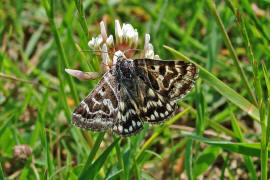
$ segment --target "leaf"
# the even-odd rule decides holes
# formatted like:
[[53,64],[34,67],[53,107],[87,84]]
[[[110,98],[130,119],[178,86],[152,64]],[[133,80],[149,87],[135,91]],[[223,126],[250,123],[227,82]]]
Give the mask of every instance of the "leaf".
[[27,179],[28,173],[29,175],[30,167],[32,162],[32,158],[30,155],[29,159],[28,159],[26,164],[25,164],[23,169],[20,175],[19,180],[23,180]]
[[187,141],[185,154],[184,155],[184,163],[186,171],[186,173],[188,177],[189,180],[193,179],[192,178],[192,153],[193,141],[192,139],[188,139]]
[[259,143],[235,143],[227,141],[219,140],[213,140],[198,136],[193,134],[182,132],[180,134],[186,137],[190,138],[194,140],[199,140],[197,141],[203,142],[207,144],[215,145],[221,147],[226,150],[232,152],[255,157],[260,157],[261,144]]
[[83,169],[81,173],[81,175],[87,173],[87,169],[91,166],[93,160],[97,152],[104,137],[105,133],[106,132],[101,132],[103,133],[99,133],[98,137],[97,137],[94,145],[90,153]]
[[[77,179],[81,180],[85,180],[86,179],[91,180],[95,178],[99,171],[102,166],[105,162],[108,156],[112,150],[115,145],[116,145],[120,138],[118,138],[106,149],[92,165],[88,166],[87,162],[84,169],[84,170],[81,174],[79,178]],[[91,153],[90,154],[91,156]]]
[[119,170],[115,172],[106,178],[105,180],[110,180],[118,176],[123,170],[122,168],[121,170]]
[[13,115],[9,115],[11,116],[7,118],[9,119],[5,121],[3,125],[1,125],[0,130],[0,138],[2,135],[5,131],[8,126],[9,128],[10,123],[13,118]]
[[0,162],[0,179],[5,179],[4,174],[2,168],[2,164]]
[[205,149],[194,163],[193,172],[193,179],[196,179],[197,175],[198,176],[207,170],[210,165],[215,161],[220,152],[221,148],[217,146],[213,146],[211,145]]

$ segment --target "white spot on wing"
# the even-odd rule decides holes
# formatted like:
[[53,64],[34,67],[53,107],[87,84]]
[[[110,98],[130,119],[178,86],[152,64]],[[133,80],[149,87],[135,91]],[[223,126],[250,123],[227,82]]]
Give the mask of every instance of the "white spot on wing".
[[148,90],[149,95],[153,97],[155,97],[155,93],[150,87]]
[[172,111],[172,109],[170,105],[168,103],[166,106],[169,111]]
[[130,110],[132,114],[136,114],[136,111],[133,109]]
[[118,128],[119,132],[122,132],[123,130],[123,126],[119,125]]
[[88,105],[83,101],[81,103],[83,107],[86,111],[88,114],[90,111]]
[[154,112],[154,113],[156,117],[159,117],[157,111]]
[[108,101],[106,100],[108,99],[103,99],[103,103],[106,107]]
[[95,98],[92,98],[92,101],[96,104],[100,105],[102,103],[98,102]]
[[162,106],[162,104],[161,100],[157,100],[159,101],[157,102],[159,106]]
[[120,109],[123,110],[124,110],[124,104],[125,106],[124,102],[121,101],[120,104]]
[[121,114],[118,110],[117,118],[118,116],[118,119],[121,119]]
[[164,78],[164,76],[160,75],[157,77],[162,81]]
[[160,113],[161,118],[164,118],[164,114],[162,113]]
[[122,116],[122,121],[126,122],[126,116]]

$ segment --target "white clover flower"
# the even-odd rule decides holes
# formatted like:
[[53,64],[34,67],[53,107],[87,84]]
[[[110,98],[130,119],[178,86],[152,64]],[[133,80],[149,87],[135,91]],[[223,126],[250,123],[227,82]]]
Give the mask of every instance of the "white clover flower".
[[105,25],[103,21],[101,21],[100,23],[101,35],[104,43],[105,41],[106,43],[107,37],[107,35]]
[[111,35],[107,38],[106,43],[106,45],[110,48],[114,46],[113,36]]
[[151,43],[149,43],[145,50],[145,56],[146,58],[153,59],[154,57],[154,51],[153,47]]
[[101,35],[97,35],[99,36],[95,38],[93,37],[91,38],[93,39],[88,42],[88,46],[92,49],[97,50],[101,50],[101,48],[100,47],[103,41],[103,39]]
[[[155,55],[153,46],[150,42],[150,34],[145,34],[144,46],[142,51],[139,51],[136,49],[139,45],[139,38],[138,31],[130,24],[125,24],[125,23],[121,26],[119,20],[115,20],[115,37],[112,35],[107,35],[105,23],[102,20],[100,23],[100,29],[101,33],[97,37],[93,37],[88,43],[88,45],[92,50],[96,51],[100,51],[100,53],[94,53],[97,55],[101,56],[102,59],[100,67],[104,73],[108,71],[113,68],[113,65],[117,62],[117,58],[122,55],[128,58],[136,57],[145,58],[155,59],[159,59],[159,55]],[[87,80],[89,77],[89,80],[95,78],[99,77],[98,74],[93,74],[90,72],[85,73],[77,70],[73,70],[67,69],[66,72],[76,77],[81,80]],[[140,55],[135,53],[140,52]]]
[[102,56],[101,69],[104,73],[105,72],[109,71],[111,66],[113,65],[111,60],[108,54],[108,52],[107,45],[105,44],[103,44],[102,51]]
[[119,20],[115,20],[115,30],[116,42],[117,44],[122,43],[123,32],[119,22]]

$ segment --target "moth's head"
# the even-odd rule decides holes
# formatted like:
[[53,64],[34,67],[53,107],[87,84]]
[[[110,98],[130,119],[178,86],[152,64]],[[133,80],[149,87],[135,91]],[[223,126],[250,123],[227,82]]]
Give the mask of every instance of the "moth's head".
[[123,79],[131,79],[132,77],[133,61],[134,60],[129,59],[128,60],[122,51],[117,51],[114,56],[114,63],[116,75]]
[[118,63],[116,62],[120,62],[126,59],[127,59],[123,52],[119,50],[120,51],[115,52],[114,56],[113,57],[113,63],[114,65]]

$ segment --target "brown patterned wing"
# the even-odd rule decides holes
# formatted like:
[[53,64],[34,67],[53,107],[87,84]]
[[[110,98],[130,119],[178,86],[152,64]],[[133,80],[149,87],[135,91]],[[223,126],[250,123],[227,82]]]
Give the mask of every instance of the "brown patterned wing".
[[180,99],[184,97],[194,86],[195,81],[198,77],[198,69],[193,63],[189,63],[182,61],[157,60],[149,59],[135,59],[134,62],[135,67],[137,76],[138,76],[150,87],[164,97],[168,97],[170,101]]
[[116,80],[114,75],[113,75],[112,71],[107,71],[109,72],[105,73],[99,82],[89,95],[84,99],[74,111],[72,115],[72,123],[76,126],[93,131],[99,131],[108,130],[112,129],[115,123],[118,110],[119,102],[119,85]]
[[169,99],[163,96],[157,92],[155,91],[138,77],[137,82],[139,87],[140,87],[138,91],[138,95],[136,98],[138,103],[140,107],[140,118],[145,122],[147,122],[153,124],[159,124],[164,122],[168,120],[175,115],[177,111],[177,107],[178,107],[175,101],[169,101]]
[[112,131],[121,136],[130,136],[137,133],[143,129],[143,123],[140,117],[140,113],[138,105],[133,97],[128,91],[125,87],[122,86],[120,92],[120,98],[119,109],[117,115],[117,121],[114,125]]

